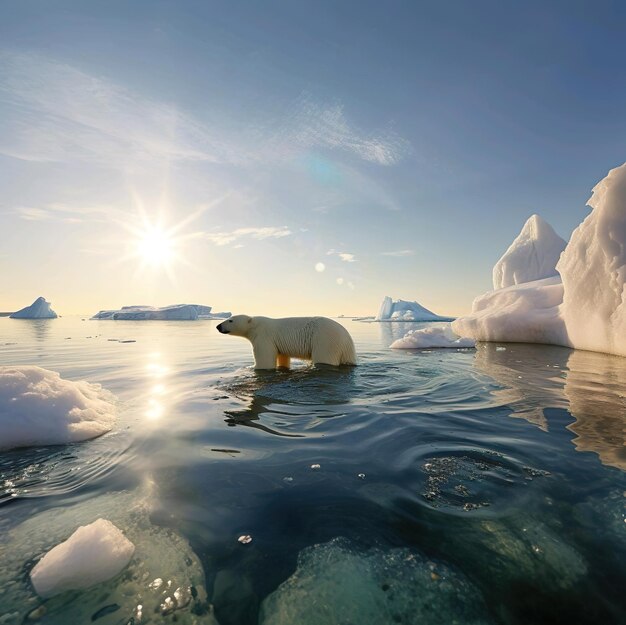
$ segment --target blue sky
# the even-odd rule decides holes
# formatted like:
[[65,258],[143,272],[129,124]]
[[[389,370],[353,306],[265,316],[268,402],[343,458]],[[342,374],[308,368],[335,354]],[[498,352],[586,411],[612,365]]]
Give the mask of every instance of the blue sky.
[[[473,297],[491,287],[491,268],[531,214],[539,213],[566,239],[588,212],[585,203],[595,182],[626,159],[625,9],[616,2],[141,2],[26,1],[0,4],[0,310],[13,310],[44,294],[60,313],[86,313],[123,304],[193,302],[250,314],[375,314],[383,295],[416,300],[443,315],[468,312]],[[153,259],[137,251],[148,232],[166,233],[150,248]],[[158,242],[168,247],[159,259]]]

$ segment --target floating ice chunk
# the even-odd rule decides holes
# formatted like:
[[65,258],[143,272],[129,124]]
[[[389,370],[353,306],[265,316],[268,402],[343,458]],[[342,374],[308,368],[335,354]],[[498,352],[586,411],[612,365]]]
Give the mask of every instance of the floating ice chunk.
[[390,347],[394,349],[413,349],[436,348],[470,348],[475,346],[475,342],[473,339],[461,338],[454,334],[449,325],[444,326],[437,326],[409,331],[405,336],[393,342]]
[[57,313],[51,309],[51,305],[42,297],[38,297],[32,304],[10,315],[10,318],[19,319],[50,319],[58,317]]
[[375,320],[378,321],[437,321],[435,320],[448,321],[452,319],[449,317],[443,317],[436,314],[425,308],[415,301],[411,302],[403,300],[392,300],[390,296],[385,296]]
[[2,366],[0,370],[0,450],[36,445],[60,444],[85,440],[102,435],[113,427],[116,414],[113,396],[99,385],[81,381],[63,380],[58,373],[35,366]]
[[230,317],[232,313],[228,312],[212,313],[210,306],[206,306],[194,304],[179,304],[159,308],[145,305],[124,306],[118,310],[102,310],[91,317],[91,319],[110,320],[193,320],[200,319],[221,319]]
[[310,547],[299,554],[297,571],[262,602],[259,625],[322,625],[326,623],[358,623],[363,625],[399,622],[408,624],[447,624],[456,622],[471,625],[490,623],[479,591],[464,576],[445,566],[429,561],[418,553],[408,549],[394,549],[387,551],[373,549],[363,552],[355,549],[347,540],[340,538],[327,543]]
[[478,341],[525,342],[567,345],[567,338],[559,307],[563,297],[563,286],[559,277],[548,278],[488,292],[474,299],[471,315],[457,319],[451,325],[452,331],[459,336],[472,338]]
[[542,279],[558,275],[556,264],[567,243],[558,235],[549,224],[538,215],[534,214],[526,222],[520,233],[493,268],[493,285],[495,290],[519,284]]
[[79,528],[64,542],[59,544],[44,555],[31,572],[31,580],[35,589],[39,595],[46,598],[70,590],[84,589],[114,577],[128,564],[134,552],[135,547],[113,523],[101,518],[90,524]]
[[626,164],[610,171],[608,175],[594,187],[592,196],[587,203],[594,209],[574,232],[557,266],[563,280],[564,292],[562,314],[570,343],[575,348],[626,356]]

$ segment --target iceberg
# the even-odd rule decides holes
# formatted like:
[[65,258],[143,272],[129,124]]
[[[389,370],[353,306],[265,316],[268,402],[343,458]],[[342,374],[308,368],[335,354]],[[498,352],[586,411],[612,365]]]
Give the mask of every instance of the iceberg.
[[97,437],[111,430],[116,418],[116,409],[113,396],[99,385],[83,381],[64,380],[58,373],[35,366],[1,366],[0,371],[0,450],[39,445],[53,445],[81,441]]
[[440,316],[425,308],[415,301],[395,300],[388,296],[385,296],[375,320],[376,321],[449,321],[454,318]]
[[403,337],[394,341],[390,346],[393,349],[416,349],[439,348],[473,348],[476,342],[472,339],[458,337],[453,333],[449,326],[438,326],[419,329],[410,331]]
[[547,343],[626,357],[626,164],[609,171],[607,176],[595,186],[588,204],[593,210],[573,233],[556,266],[559,275],[550,278],[519,284],[487,293],[477,298],[473,304],[472,313],[453,322],[452,329],[458,335],[484,341]]
[[512,286],[517,284],[530,282],[558,275],[556,265],[562,252],[566,248],[566,243],[553,229],[547,222],[535,213],[527,220],[520,233],[493,268],[493,286],[495,290]]
[[57,545],[45,554],[32,570],[30,575],[33,586],[40,596],[47,598],[69,590],[85,589],[114,577],[127,566],[136,548],[114,524],[107,520],[100,518],[90,524],[79,527],[67,540]]
[[231,312],[226,312],[212,313],[212,307],[194,304],[177,304],[158,308],[150,306],[142,305],[124,306],[120,309],[116,310],[101,310],[90,318],[94,320],[186,320],[209,319],[224,319],[231,316]]
[[50,303],[46,301],[44,297],[38,297],[31,305],[21,309],[18,311],[11,314],[9,318],[20,319],[50,319],[58,317],[57,313],[51,309]]

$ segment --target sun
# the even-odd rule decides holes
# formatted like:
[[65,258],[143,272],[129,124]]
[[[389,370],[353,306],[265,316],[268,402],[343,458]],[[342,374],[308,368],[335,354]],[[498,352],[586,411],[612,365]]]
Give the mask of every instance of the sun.
[[171,262],[175,254],[175,242],[169,233],[157,227],[151,227],[139,236],[136,246],[136,252],[138,257],[145,263],[155,267],[166,266]]

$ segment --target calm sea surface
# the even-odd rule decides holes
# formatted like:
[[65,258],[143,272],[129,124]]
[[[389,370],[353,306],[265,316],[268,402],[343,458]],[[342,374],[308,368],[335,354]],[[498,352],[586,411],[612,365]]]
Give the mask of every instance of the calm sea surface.
[[[476,350],[393,351],[387,348],[394,339],[420,324],[372,324],[343,321],[355,339],[360,364],[357,368],[297,367],[290,371],[255,373],[249,342],[217,334],[214,322],[115,322],[67,317],[51,321],[0,320],[0,365],[33,364],[60,372],[63,377],[100,383],[118,398],[117,428],[101,438],[77,444],[0,452],[0,623],[77,624],[201,623],[226,625],[393,624],[626,624],[626,359],[545,346],[482,343]],[[112,520],[137,546],[129,567],[114,579],[83,592],[71,592],[43,602],[29,584],[29,572],[43,553],[98,516]]]

